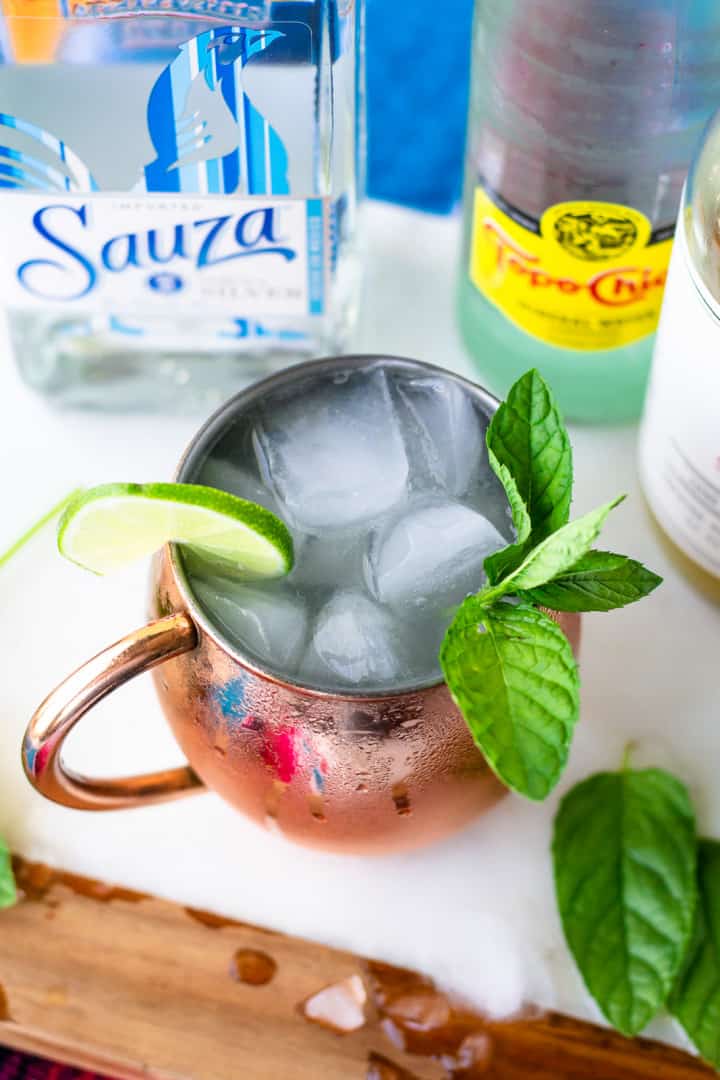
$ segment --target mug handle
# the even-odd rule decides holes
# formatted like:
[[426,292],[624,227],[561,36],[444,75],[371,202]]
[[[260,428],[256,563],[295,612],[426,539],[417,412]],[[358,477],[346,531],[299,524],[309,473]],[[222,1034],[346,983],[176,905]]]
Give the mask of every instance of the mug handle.
[[178,613],[155,621],[116,642],[85,663],[51,692],[32,717],[24,737],[22,757],[24,771],[31,784],[45,797],[64,806],[85,810],[111,810],[163,802],[203,790],[203,782],[189,765],[136,776],[111,779],[92,779],[65,768],[61,754],[64,741],[77,722],[97,703],[112,691],[137,675],[194,648],[198,642],[195,624],[187,613]]

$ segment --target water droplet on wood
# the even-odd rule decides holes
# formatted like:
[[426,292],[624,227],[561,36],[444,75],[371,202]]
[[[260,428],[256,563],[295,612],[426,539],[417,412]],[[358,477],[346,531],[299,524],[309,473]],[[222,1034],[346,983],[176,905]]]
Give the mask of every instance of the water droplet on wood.
[[265,985],[271,981],[277,970],[277,965],[273,958],[261,951],[250,949],[240,949],[235,952],[230,964],[230,975],[236,981],[253,986],[260,986]]
[[366,962],[368,991],[378,1014],[381,1029],[394,1046],[403,1051],[437,1061],[443,1065],[448,1080],[471,1080],[484,1074],[490,1066],[493,1048],[491,1035],[486,1031],[481,1017],[453,1004],[430,980],[410,971],[377,962]]

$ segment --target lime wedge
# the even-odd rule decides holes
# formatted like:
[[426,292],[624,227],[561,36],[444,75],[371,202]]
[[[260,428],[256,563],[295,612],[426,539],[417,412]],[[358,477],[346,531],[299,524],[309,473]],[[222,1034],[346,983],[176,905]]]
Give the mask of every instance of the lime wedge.
[[73,562],[97,574],[104,574],[151,554],[170,541],[190,545],[206,557],[245,578],[278,578],[289,572],[293,563],[293,547],[291,535],[283,522],[267,509],[231,494],[200,485],[167,483],[129,484],[116,483],[97,486],[77,494],[65,509],[58,525],[58,547],[61,554]]

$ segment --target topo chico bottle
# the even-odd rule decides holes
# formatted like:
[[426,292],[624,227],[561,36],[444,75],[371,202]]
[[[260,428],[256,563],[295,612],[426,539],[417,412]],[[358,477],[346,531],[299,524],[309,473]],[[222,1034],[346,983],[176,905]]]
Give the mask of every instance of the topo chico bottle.
[[677,233],[654,354],[651,377],[640,436],[640,473],[646,500],[672,552],[688,574],[707,594],[720,601],[720,112],[709,127],[689,175],[679,215]]
[[710,0],[477,0],[466,167],[465,236],[459,298],[460,321],[465,341],[485,382],[501,394],[528,366],[537,366],[552,384],[568,417],[583,420],[610,421],[634,418],[640,412],[681,190],[695,141],[720,96],[720,5]]
[[363,186],[363,0],[14,0],[2,18],[0,78],[0,294],[7,309],[14,352],[26,381],[60,403],[106,407],[206,408],[245,382],[301,358],[340,349],[355,317],[359,285],[357,214]]

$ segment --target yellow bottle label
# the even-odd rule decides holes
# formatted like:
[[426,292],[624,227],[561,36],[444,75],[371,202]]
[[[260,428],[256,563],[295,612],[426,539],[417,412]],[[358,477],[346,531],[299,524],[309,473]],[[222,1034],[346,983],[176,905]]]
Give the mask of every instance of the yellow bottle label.
[[469,271],[472,282],[486,298],[523,331],[549,344],[577,350],[603,350],[630,344],[656,331],[672,244],[666,230],[660,237],[653,236],[651,222],[640,212],[618,204],[593,201],[569,201],[549,207],[538,223],[500,207],[481,186],[475,192]]

